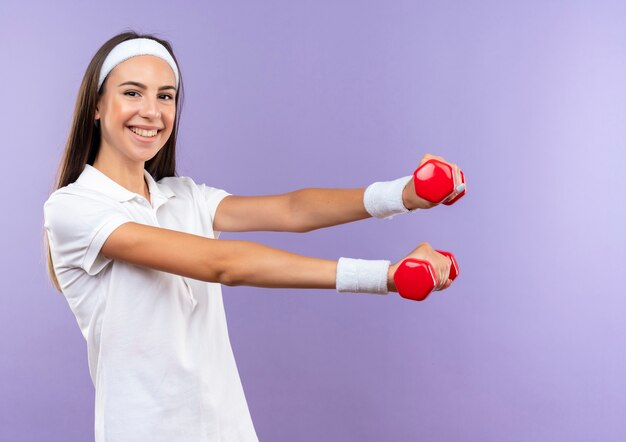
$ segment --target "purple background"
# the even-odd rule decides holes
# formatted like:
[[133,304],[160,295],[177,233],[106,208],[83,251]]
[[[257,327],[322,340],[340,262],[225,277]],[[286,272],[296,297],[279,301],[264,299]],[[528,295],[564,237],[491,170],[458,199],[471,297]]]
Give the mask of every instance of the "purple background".
[[0,441],[92,441],[94,388],[89,377],[85,342],[65,300],[48,282],[42,248],[43,202],[47,199],[65,142],[79,85],[88,61],[105,40],[126,28],[155,33],[173,42],[187,90],[179,142],[179,173],[239,195],[266,195],[308,187],[358,187],[411,174],[424,153],[434,153],[459,164],[468,176],[468,194],[458,204],[387,220],[372,219],[309,233],[224,233],[222,239],[248,239],[301,254],[336,260],[341,256],[398,261],[423,240],[456,253],[462,272],[454,286],[418,304],[395,296],[339,294],[331,290],[223,288],[231,339],[253,419],[261,441],[622,441],[626,439],[626,298],[626,201],[619,186],[626,160],[626,5],[623,1],[519,2],[479,1],[242,1],[172,3],[164,1],[28,2],[0,1],[1,161],[2,215],[0,326]]

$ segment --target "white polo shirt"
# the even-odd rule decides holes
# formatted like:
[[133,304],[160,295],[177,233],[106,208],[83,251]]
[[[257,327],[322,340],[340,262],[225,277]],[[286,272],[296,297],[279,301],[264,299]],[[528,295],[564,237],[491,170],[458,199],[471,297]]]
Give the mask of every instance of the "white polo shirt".
[[44,217],[57,279],[87,342],[90,374],[95,387],[95,441],[100,442],[197,442],[201,441],[238,442],[258,441],[248,408],[229,339],[220,283],[209,283],[106,258],[99,252],[109,234],[123,223],[134,222],[170,229],[217,239],[220,232],[213,232],[213,218],[219,202],[230,194],[223,190],[196,183],[189,177],[166,177],[157,182],[144,170],[150,193],[151,203],[142,196],[126,189],[89,164],[75,182],[55,191],[44,204]]

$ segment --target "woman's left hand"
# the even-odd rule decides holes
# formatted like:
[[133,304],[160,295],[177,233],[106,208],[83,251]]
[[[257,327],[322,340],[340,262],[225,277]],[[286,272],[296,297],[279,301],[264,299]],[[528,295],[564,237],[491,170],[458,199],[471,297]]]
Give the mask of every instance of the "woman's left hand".
[[[408,210],[421,209],[428,209],[438,205],[422,198],[417,195],[415,190],[414,179],[413,176],[410,181],[405,185],[402,196],[404,205]],[[451,166],[454,172],[454,177],[455,183],[461,183],[462,181],[459,167],[455,164],[447,161],[442,157],[429,154],[425,154],[421,160],[419,165],[420,166],[430,159],[435,159],[443,162]],[[460,193],[455,191],[447,198],[443,202],[451,200]]]

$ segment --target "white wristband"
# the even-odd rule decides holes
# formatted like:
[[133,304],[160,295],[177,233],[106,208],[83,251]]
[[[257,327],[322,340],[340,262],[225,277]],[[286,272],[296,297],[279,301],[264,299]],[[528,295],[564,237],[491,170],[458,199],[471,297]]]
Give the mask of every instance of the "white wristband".
[[336,286],[337,292],[371,293],[380,294],[388,294],[387,280],[390,261],[386,260],[370,260],[356,259],[341,257],[337,262]]
[[403,213],[413,212],[418,209],[410,210],[404,206],[402,196],[403,190],[406,185],[411,179],[413,175],[409,175],[392,181],[376,182],[366,188],[364,196],[364,205],[366,210],[372,217],[390,219],[397,214]]

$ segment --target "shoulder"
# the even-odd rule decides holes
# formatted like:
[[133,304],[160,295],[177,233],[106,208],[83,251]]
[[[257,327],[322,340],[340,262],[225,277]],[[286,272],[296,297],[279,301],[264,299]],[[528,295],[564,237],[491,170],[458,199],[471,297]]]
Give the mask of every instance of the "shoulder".
[[113,219],[120,219],[129,220],[129,216],[120,202],[102,193],[72,183],[53,192],[43,204],[44,225],[47,229],[76,230],[87,230],[94,226],[99,226]]
[[156,182],[160,185],[164,185],[170,188],[177,196],[181,194],[189,193],[197,190],[197,185],[194,180],[190,177],[186,176],[174,176],[170,177],[165,177]]
[[204,199],[210,198],[219,195],[231,195],[228,192],[220,188],[209,186],[201,182],[197,182],[192,178],[188,176],[179,176],[177,177],[165,177],[158,181],[158,184],[163,184],[170,188],[177,196],[188,196],[197,199],[197,198]]
[[52,193],[44,203],[44,210],[56,207],[70,209],[68,208],[94,205],[102,205],[112,207],[120,204],[117,201],[100,192],[81,186],[75,183],[71,183],[68,185],[58,189]]

